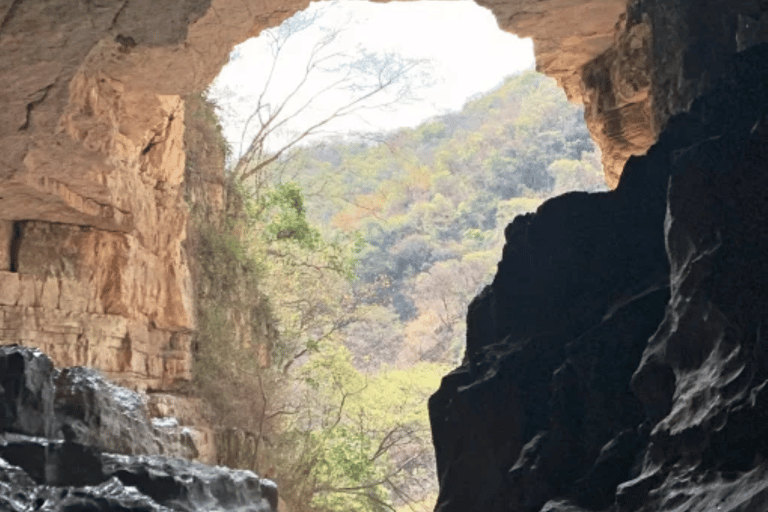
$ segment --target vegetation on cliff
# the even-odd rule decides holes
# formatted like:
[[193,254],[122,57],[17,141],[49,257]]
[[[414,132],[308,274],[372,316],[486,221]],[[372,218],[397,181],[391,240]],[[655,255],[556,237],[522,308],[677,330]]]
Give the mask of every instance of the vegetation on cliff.
[[462,357],[466,304],[491,275],[500,251],[502,229],[514,216],[536,208],[547,196],[574,188],[603,188],[597,156],[581,119],[580,109],[567,103],[553,82],[531,71],[509,78],[494,91],[468,102],[462,111],[435,118],[416,128],[354,140],[337,139],[293,148],[257,177],[258,187],[224,170],[226,149],[210,103],[199,97],[187,101],[189,198],[196,226],[189,238],[197,254],[198,326],[195,375],[198,390],[215,408],[220,462],[231,466],[251,468],[275,478],[293,511],[379,510],[433,500],[435,491],[434,466],[425,402],[443,374]]
[[[353,366],[351,352],[343,345],[342,328],[365,314],[349,292],[361,239],[353,237],[326,237],[305,218],[302,191],[293,185],[275,186],[258,198],[223,175],[224,150],[210,104],[200,97],[188,98],[188,194],[194,220],[189,239],[197,261],[195,272],[198,300],[198,329],[195,346],[195,390],[212,406],[211,422],[216,425],[220,464],[251,469],[276,479],[292,510],[365,510],[391,502],[392,488],[407,497],[428,481],[432,490],[431,457],[427,414],[423,405],[446,367],[427,364],[405,371],[392,370],[368,376]],[[216,203],[217,194],[223,194],[224,201]]]

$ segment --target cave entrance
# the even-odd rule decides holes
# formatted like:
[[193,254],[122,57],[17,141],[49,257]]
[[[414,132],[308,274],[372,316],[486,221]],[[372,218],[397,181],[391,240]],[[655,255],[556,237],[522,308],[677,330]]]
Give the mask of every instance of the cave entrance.
[[230,149],[226,172],[244,259],[257,269],[256,286],[272,305],[268,312],[257,306],[238,318],[245,326],[257,318],[277,326],[268,358],[262,355],[267,343],[259,344],[259,417],[269,419],[242,428],[259,431],[247,456],[258,471],[268,467],[294,511],[309,503],[347,510],[374,506],[378,501],[431,508],[438,492],[425,404],[438,381],[462,357],[467,303],[492,276],[503,244],[503,228],[514,216],[534,210],[548,197],[575,189],[604,189],[600,158],[584,123],[582,109],[569,103],[554,81],[533,71],[533,45],[499,30],[491,13],[471,2],[373,3],[319,3],[234,50],[229,63],[209,90],[223,124],[222,140]]

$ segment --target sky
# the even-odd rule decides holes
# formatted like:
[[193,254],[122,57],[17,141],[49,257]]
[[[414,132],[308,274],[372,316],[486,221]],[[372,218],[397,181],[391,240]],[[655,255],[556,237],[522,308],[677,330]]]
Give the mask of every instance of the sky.
[[[382,93],[363,108],[323,126],[322,134],[353,131],[378,132],[416,125],[431,117],[461,108],[468,98],[493,88],[509,75],[532,67],[534,62],[532,42],[501,31],[490,11],[469,0],[376,3],[354,0],[341,0],[334,2],[314,2],[301,16],[316,16],[315,21],[306,29],[290,37],[280,53],[264,101],[274,107],[282,102],[301,80],[312,50],[328,33],[336,33],[336,38],[320,55],[330,57],[322,62],[329,68],[341,68],[342,56],[354,60],[367,52],[379,54],[397,54],[398,58],[423,61],[414,69],[411,83],[416,85],[408,96],[409,102],[381,110],[372,107],[392,100]],[[225,67],[209,90],[209,94],[220,106],[226,136],[238,154],[247,115],[253,111],[258,95],[263,90],[272,62],[268,34],[258,36],[236,47]],[[276,147],[290,139],[290,134],[326,117],[337,108],[348,103],[355,93],[336,91],[318,93],[341,75],[314,70],[305,84],[286,106],[285,112],[292,113],[306,104],[310,105],[275,135],[273,143]]]

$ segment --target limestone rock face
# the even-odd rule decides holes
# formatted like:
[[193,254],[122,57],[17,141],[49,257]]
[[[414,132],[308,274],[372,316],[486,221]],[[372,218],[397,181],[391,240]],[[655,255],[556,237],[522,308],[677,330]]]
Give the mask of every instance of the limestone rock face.
[[[184,110],[180,96],[204,88],[217,73],[234,44],[276,24],[308,4],[305,0],[192,0],[162,4],[140,0],[112,0],[94,5],[61,1],[8,1],[0,5],[0,263],[0,343],[20,342],[44,348],[61,365],[85,364],[101,368],[112,378],[139,389],[165,388],[190,377],[189,334],[195,327],[192,285],[188,262],[181,245],[186,235],[187,211],[182,199]],[[755,44],[768,36],[768,22],[759,5],[746,0],[700,6],[687,2],[625,2],[617,0],[557,0],[533,1],[481,0],[495,14],[502,29],[534,38],[538,69],[557,78],[571,99],[585,103],[587,123],[603,151],[608,182],[615,186],[627,157],[647,151],[670,116],[685,109],[723,74],[718,63],[726,56]]]
[[599,194],[572,193],[547,201],[533,214],[517,218],[505,231],[507,243],[494,281],[469,307],[466,357],[463,365],[447,376],[429,403],[441,489],[436,511],[518,511],[522,512],[762,510],[768,508],[767,444],[763,426],[768,416],[768,355],[763,326],[768,322],[768,211],[766,161],[768,154],[768,44],[747,49],[722,65],[723,78],[683,114],[674,115],[646,156],[629,158],[616,191]]
[[158,456],[131,456],[103,454],[78,444],[46,441],[42,439],[16,435],[0,435],[0,505],[4,510],[23,511],[45,503],[45,510],[56,512],[83,510],[98,512],[216,512],[224,510],[234,512],[276,512],[278,500],[274,484],[268,480],[261,480],[252,472],[205,465],[189,461]]
[[59,366],[85,365],[100,368],[112,379],[137,389],[164,389],[190,377],[190,334],[195,327],[192,285],[187,257],[181,247],[186,235],[187,209],[182,199],[184,107],[179,96],[204,89],[223,65],[233,45],[280,21],[308,3],[304,1],[191,0],[159,3],[139,0],[75,3],[64,1],[9,1],[0,3],[0,231],[0,343],[20,343],[45,349]]
[[639,2],[626,2],[622,0],[560,0],[528,1],[478,0],[479,4],[491,8],[501,28],[523,37],[531,37],[534,42],[537,70],[555,78],[571,101],[585,104],[585,116],[592,135],[602,151],[607,181],[612,186],[616,186],[623,164],[630,155],[644,153],[655,140],[657,134],[651,124],[653,106],[649,93],[652,79],[651,60],[654,26],[648,14],[636,6]]
[[[519,218],[506,230],[507,244],[496,280],[470,306],[467,361],[447,377],[430,404],[441,485],[439,511],[758,510],[766,509],[766,353],[766,228],[765,173],[768,103],[765,98],[768,16],[764,1],[694,2],[683,0],[481,0],[496,16],[502,28],[534,39],[539,70],[557,78],[571,99],[585,103],[586,120],[603,153],[607,179],[617,189],[600,195],[570,194],[546,203],[535,215]],[[0,10],[0,341],[44,348],[59,366],[89,365],[135,390],[167,391],[190,376],[190,337],[195,325],[190,263],[183,249],[188,215],[183,200],[183,95],[203,89],[215,76],[233,45],[309,5],[307,0],[107,0],[100,2],[4,0]],[[147,476],[129,462],[110,473],[102,457],[74,440],[95,425],[75,407],[68,417],[67,441],[3,440],[3,453],[24,453],[17,463],[0,459],[0,499],[19,500],[12,488],[30,489],[15,509],[55,495],[40,482],[79,487],[61,499],[61,509],[103,503],[115,510],[164,510],[165,504],[126,490]],[[16,371],[28,364],[53,373],[53,365],[23,356],[4,366],[2,428],[37,436],[48,433],[52,386]],[[49,452],[61,464],[74,452],[84,463],[65,481],[47,479]],[[156,396],[154,410],[185,411],[183,403]],[[87,394],[73,377],[67,398],[77,405]],[[204,194],[215,211],[221,187],[211,180]],[[213,494],[202,476],[194,485]],[[109,478],[121,471],[131,484]],[[162,481],[176,487],[176,478],[165,474]],[[179,436],[172,424],[158,424]],[[154,459],[143,466],[159,471]],[[51,474],[68,475],[63,465]]]
[[585,0],[581,1],[565,0],[526,0],[518,1],[496,0],[481,0],[476,2],[492,10],[501,29],[517,34],[521,37],[533,38],[538,70],[556,78],[571,99],[581,101],[581,80],[580,71],[582,67],[614,46],[615,25],[626,9],[626,2],[619,0]]

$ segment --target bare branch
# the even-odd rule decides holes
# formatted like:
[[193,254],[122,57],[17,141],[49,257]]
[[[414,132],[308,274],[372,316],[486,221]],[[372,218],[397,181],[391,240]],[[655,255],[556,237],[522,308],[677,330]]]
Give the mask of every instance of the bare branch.
[[[377,54],[358,48],[354,55],[333,49],[341,32],[340,28],[326,29],[323,35],[313,43],[299,79],[276,103],[266,99],[273,96],[271,89],[275,80],[278,63],[291,39],[318,21],[318,10],[311,15],[302,15],[265,34],[269,38],[272,57],[263,87],[257,97],[255,106],[245,121],[240,140],[240,157],[232,171],[232,177],[241,181],[264,173],[289,150],[333,121],[359,111],[386,109],[414,98],[412,81],[421,82],[424,77],[415,71],[429,63],[423,60],[407,59],[392,53]],[[321,101],[324,96],[333,92],[343,92],[352,96],[349,100],[334,108],[326,115],[291,135],[276,148],[272,148],[275,137]],[[310,84],[319,84],[322,77],[334,77],[294,107],[293,102],[310,89]],[[390,96],[386,99],[371,103],[373,99],[385,93]],[[249,135],[252,125],[258,122],[255,134]],[[263,180],[259,177],[256,181],[256,192]],[[246,137],[251,140],[244,152]]]

